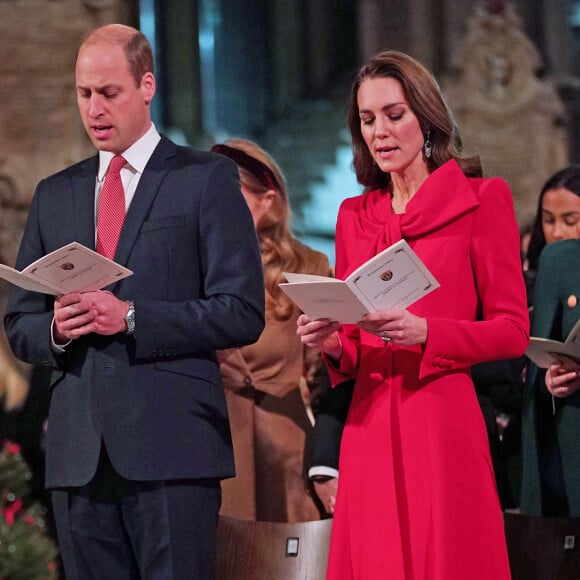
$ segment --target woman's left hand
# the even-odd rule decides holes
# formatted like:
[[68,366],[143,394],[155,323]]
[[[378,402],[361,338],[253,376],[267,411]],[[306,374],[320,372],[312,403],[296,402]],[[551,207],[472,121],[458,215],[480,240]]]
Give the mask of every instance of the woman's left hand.
[[377,335],[387,342],[391,342],[398,345],[408,346],[417,344],[424,345],[427,339],[428,326],[426,319],[417,316],[404,309],[393,309],[374,312],[365,316],[363,320],[357,323],[360,328],[369,332]]
[[550,365],[546,371],[545,382],[547,388],[553,396],[561,398],[566,398],[570,396],[580,388],[580,365],[576,362],[565,358],[555,364]]

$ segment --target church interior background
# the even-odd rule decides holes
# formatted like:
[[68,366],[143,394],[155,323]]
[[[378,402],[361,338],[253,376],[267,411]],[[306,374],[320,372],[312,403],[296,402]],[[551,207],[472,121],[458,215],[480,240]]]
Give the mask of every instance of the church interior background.
[[[159,90],[153,105],[156,127],[179,142],[205,149],[230,136],[252,138],[273,155],[286,175],[293,214],[293,229],[298,237],[334,259],[333,240],[336,215],[341,200],[361,192],[353,174],[346,123],[346,107],[353,73],[373,54],[384,48],[400,49],[418,58],[434,72],[457,119],[466,148],[481,155],[486,174],[504,177],[512,188],[518,221],[522,227],[534,215],[540,187],[553,172],[570,163],[580,162],[580,0],[531,0],[464,2],[450,0],[61,0],[0,0],[0,99],[0,261],[12,266],[33,191],[41,178],[94,153],[77,116],[74,86],[74,63],[81,38],[92,28],[110,22],[123,22],[140,28],[153,41]],[[16,408],[27,388],[28,370],[0,348],[0,398],[7,409]],[[6,295],[5,282],[0,283],[0,307]]]
[[159,129],[177,140],[203,149],[232,135],[256,140],[273,155],[286,175],[292,206],[294,231],[298,237],[327,253],[332,263],[335,216],[342,198],[360,193],[352,169],[345,115],[351,79],[358,66],[384,47],[403,50],[418,58],[435,73],[459,124],[465,146],[481,155],[487,175],[500,175],[510,182],[520,225],[528,222],[534,212],[537,195],[545,178],[580,155],[580,59],[580,2],[568,0],[525,0],[458,3],[451,0],[205,0],[0,0],[0,47],[6,58],[2,59],[0,158],[0,260],[12,265],[26,212],[36,184],[42,177],[92,153],[76,112],[73,71],[76,50],[83,35],[94,26],[118,20],[141,28],[154,43],[159,90],[154,103],[154,119]]

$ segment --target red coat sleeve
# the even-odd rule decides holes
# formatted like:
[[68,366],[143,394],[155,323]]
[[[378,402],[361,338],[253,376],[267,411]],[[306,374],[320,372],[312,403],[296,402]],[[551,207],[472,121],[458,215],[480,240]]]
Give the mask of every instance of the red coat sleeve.
[[[358,367],[360,340],[360,330],[354,325],[345,325],[341,326],[340,337],[343,350],[339,366],[336,366],[323,355],[332,385],[334,386],[354,376]],[[357,198],[349,198],[342,202],[338,215],[336,231],[336,240],[342,240],[356,239],[358,235],[354,217],[358,213]],[[347,266],[349,261],[346,253],[350,246],[343,244],[336,244],[336,251],[335,276],[342,280],[348,275]]]
[[524,353],[529,341],[529,319],[519,249],[519,233],[514,213],[513,202],[508,185],[500,178],[481,180],[479,191],[480,204],[474,215],[471,243],[471,261],[481,309],[480,321],[428,317],[428,336],[423,355],[420,371],[421,378],[446,370],[466,367],[480,362],[519,357]]

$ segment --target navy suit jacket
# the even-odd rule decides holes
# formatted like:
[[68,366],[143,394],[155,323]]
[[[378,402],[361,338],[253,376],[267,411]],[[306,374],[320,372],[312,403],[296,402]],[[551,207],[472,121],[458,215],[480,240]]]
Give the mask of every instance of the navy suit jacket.
[[[163,137],[143,172],[124,223],[115,259],[135,273],[108,288],[120,299],[135,301],[136,334],[107,336],[92,334],[72,342],[60,356],[52,350],[50,334],[54,297],[13,287],[4,321],[9,342],[18,359],[53,367],[47,441],[47,487],[85,485],[95,473],[102,439],[114,466],[123,477],[139,480],[230,477],[235,472],[224,393],[215,351],[256,342],[264,326],[264,283],[259,247],[251,215],[240,191],[237,165],[225,157],[178,146]],[[32,202],[16,265],[19,270],[47,253],[73,241],[95,248],[95,184],[98,162],[96,155],[40,182]]]

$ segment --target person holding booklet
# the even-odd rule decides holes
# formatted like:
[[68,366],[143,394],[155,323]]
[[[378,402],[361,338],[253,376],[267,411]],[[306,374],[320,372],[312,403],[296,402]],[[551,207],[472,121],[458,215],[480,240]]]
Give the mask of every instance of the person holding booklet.
[[400,240],[391,246],[380,252],[351,273],[344,281],[329,277],[297,273],[284,272],[287,283],[280,283],[280,288],[292,298],[310,318],[330,318],[346,323],[355,323],[368,313],[387,308],[403,308],[409,306],[428,293],[433,291],[440,285],[431,274],[405,240]]
[[480,159],[463,153],[459,133],[435,79],[425,67],[405,53],[387,50],[376,55],[357,72],[352,87],[348,116],[357,179],[365,188],[365,193],[341,202],[336,229],[336,276],[342,280],[371,257],[404,238],[440,286],[406,308],[382,309],[364,316],[356,325],[300,315],[297,331],[303,343],[322,351],[333,384],[355,378],[354,392],[342,438],[340,461],[340,481],[336,500],[328,570],[328,580],[365,580],[372,578],[446,580],[459,577],[484,580],[510,578],[502,517],[484,422],[469,371],[474,363],[522,356],[529,341],[529,321],[519,250],[519,235],[509,186],[500,178],[482,178]]
[[[234,475],[234,464],[225,397],[216,351],[256,342],[264,326],[264,284],[259,248],[251,215],[241,193],[236,163],[215,154],[179,146],[160,134],[151,121],[150,108],[156,86],[151,45],[141,31],[115,23],[93,30],[82,42],[76,60],[76,94],[81,120],[98,154],[41,181],[36,189],[16,262],[18,271],[73,241],[93,249],[133,273],[102,290],[68,292],[57,297],[13,286],[4,322],[10,345],[18,358],[51,368],[45,484],[51,489],[58,539],[67,579],[212,578],[217,525],[221,496],[220,481]],[[65,262],[64,272],[71,272],[72,262]]]
[[534,312],[532,322],[532,336],[572,342],[570,335],[572,331],[576,331],[575,350],[569,351],[569,356],[554,354],[555,360],[545,370],[531,363],[527,367],[522,445],[523,449],[523,476],[520,509],[521,513],[534,516],[580,517],[580,438],[578,428],[580,421],[580,334],[578,325],[580,318],[580,270],[577,266],[580,262],[580,239],[570,239],[547,244],[540,254],[534,293]]
[[[527,515],[549,515],[553,513],[566,513],[566,509],[556,497],[562,493],[557,492],[551,496],[549,490],[554,487],[562,489],[561,461],[555,436],[556,428],[555,423],[559,421],[558,409],[569,404],[552,398],[545,385],[545,363],[539,368],[529,360],[523,396],[521,441],[522,447],[522,474],[520,510]],[[570,165],[561,169],[548,178],[540,192],[526,257],[529,264],[528,278],[532,321],[535,315],[535,308],[543,303],[542,293],[535,299],[534,290],[540,257],[546,247],[558,241],[580,239],[580,165]],[[545,339],[559,335],[555,327],[534,332],[535,337]],[[552,484],[552,472],[556,474],[559,481]],[[567,335],[562,335],[559,339],[564,340]],[[542,324],[552,317],[551,313]]]

